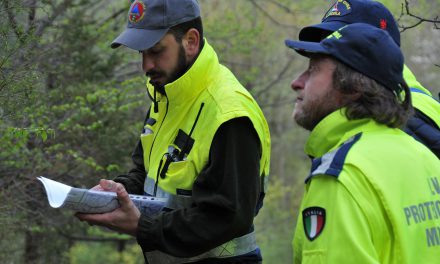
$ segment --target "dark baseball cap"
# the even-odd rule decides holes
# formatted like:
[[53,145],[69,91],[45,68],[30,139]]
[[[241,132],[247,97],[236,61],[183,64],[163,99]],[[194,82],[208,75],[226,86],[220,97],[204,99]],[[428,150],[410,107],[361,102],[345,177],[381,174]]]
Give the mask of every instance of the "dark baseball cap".
[[399,47],[386,31],[377,28],[365,23],[354,23],[341,28],[319,42],[296,41],[290,40],[285,41],[286,46],[293,49],[302,55],[308,57],[312,54],[322,54],[329,55],[347,65],[353,69],[373,79],[387,88],[397,92],[401,91],[401,84],[404,82],[402,73],[403,71],[404,57]]
[[400,46],[400,34],[397,23],[389,10],[380,2],[369,0],[336,0],[336,1],[324,16],[321,23],[305,27],[299,32],[299,40],[319,42],[323,37],[328,35],[340,28],[346,25],[354,23],[366,23],[378,28],[386,30],[397,44]]
[[197,0],[135,0],[131,5],[128,14],[128,23],[126,29],[112,42],[111,47],[116,48],[122,45],[132,49],[141,51],[149,49],[162,39],[169,29],[174,26],[194,19],[200,16],[200,9]]

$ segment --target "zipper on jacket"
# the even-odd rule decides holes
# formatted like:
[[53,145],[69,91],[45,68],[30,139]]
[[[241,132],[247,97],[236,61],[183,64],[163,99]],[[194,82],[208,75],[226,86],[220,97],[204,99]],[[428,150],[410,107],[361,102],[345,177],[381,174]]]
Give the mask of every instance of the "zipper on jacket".
[[168,112],[169,102],[167,97],[165,93],[165,96],[167,101],[166,106],[166,110],[164,116],[160,125],[153,139],[153,141],[151,145],[149,156],[149,160],[151,160],[152,149],[153,149],[155,141],[156,140],[158,135],[165,120]]
[[[149,156],[149,160],[151,163],[151,158],[152,150],[154,146],[155,141],[163,125],[166,118],[168,112],[169,102],[168,98],[166,94],[163,95],[165,96],[167,101],[166,106],[166,110],[164,116],[160,125],[153,139],[153,141],[151,145]],[[158,169],[155,183],[153,196],[156,196],[157,189],[158,185],[159,177],[159,172],[163,161],[161,158]],[[155,106],[159,104],[155,103]]]
[[163,161],[161,158],[157,172],[155,184],[153,194],[154,197],[156,197],[157,190],[159,178],[160,170],[160,169],[162,165]]

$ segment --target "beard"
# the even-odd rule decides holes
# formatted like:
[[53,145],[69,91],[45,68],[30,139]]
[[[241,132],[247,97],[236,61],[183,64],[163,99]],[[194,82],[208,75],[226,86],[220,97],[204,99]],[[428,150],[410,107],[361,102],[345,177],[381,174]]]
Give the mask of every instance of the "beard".
[[342,105],[339,100],[336,96],[336,91],[332,89],[326,93],[318,97],[312,98],[307,100],[303,100],[296,103],[293,114],[292,114],[294,119],[296,123],[307,130],[312,131],[320,121],[333,112],[342,107]]
[[167,79],[166,83],[170,83],[173,82],[179,78],[184,74],[185,74],[189,67],[189,65],[186,59],[186,53],[184,49],[182,44],[180,44],[178,55],[178,59],[176,67],[173,70],[169,75],[169,76]]
[[184,49],[182,44],[180,44],[179,47],[177,64],[176,65],[168,74],[164,71],[160,71],[152,70],[146,73],[147,76],[165,76],[165,80],[162,82],[158,82],[150,80],[150,84],[152,84],[160,93],[164,94],[164,86],[169,83],[173,82],[179,78],[184,74],[185,74],[189,67],[189,64],[186,59],[186,53]]

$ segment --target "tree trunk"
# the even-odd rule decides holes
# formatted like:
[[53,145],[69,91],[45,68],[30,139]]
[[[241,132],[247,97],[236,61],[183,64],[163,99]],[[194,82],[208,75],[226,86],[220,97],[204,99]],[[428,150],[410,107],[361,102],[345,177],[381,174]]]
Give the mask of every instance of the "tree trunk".
[[30,264],[39,263],[37,262],[40,258],[38,250],[38,246],[40,241],[41,236],[39,236],[33,232],[29,230],[27,230],[25,234],[26,239],[25,243],[24,262],[26,264]]

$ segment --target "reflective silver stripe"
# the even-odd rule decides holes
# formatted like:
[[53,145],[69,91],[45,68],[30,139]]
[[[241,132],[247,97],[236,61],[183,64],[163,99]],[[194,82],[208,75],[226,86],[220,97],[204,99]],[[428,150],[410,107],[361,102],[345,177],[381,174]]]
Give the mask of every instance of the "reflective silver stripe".
[[[188,208],[191,207],[192,203],[192,196],[182,195],[174,195],[167,192],[162,189],[158,186],[157,188],[155,197],[162,198],[167,198],[168,200],[166,207],[172,209]],[[146,194],[151,195],[153,196],[154,192],[154,189],[155,181],[147,176],[147,177],[144,184],[144,190]]]
[[194,257],[188,258],[184,258],[174,257],[165,253],[158,251],[144,252],[145,255],[149,263],[168,264],[174,264],[190,262],[196,261],[209,258],[225,258],[243,255],[251,252],[257,249],[257,246],[255,236],[255,231],[248,234],[232,240],[222,245],[211,250]]
[[155,181],[147,175],[146,179],[144,183],[144,192],[149,195],[153,196],[154,192],[154,189]]
[[333,161],[336,154],[339,149],[337,149],[333,151],[325,154],[321,159],[321,164],[310,174],[313,175],[325,174],[326,172],[330,167]]
[[343,169],[345,162],[345,160],[350,150],[353,146],[361,137],[363,133],[359,133],[349,139],[341,145],[336,149],[332,151],[327,153],[320,158],[314,159],[312,163],[312,170],[310,174],[306,179],[306,183],[313,177],[317,175],[325,175],[332,176],[338,178]]

